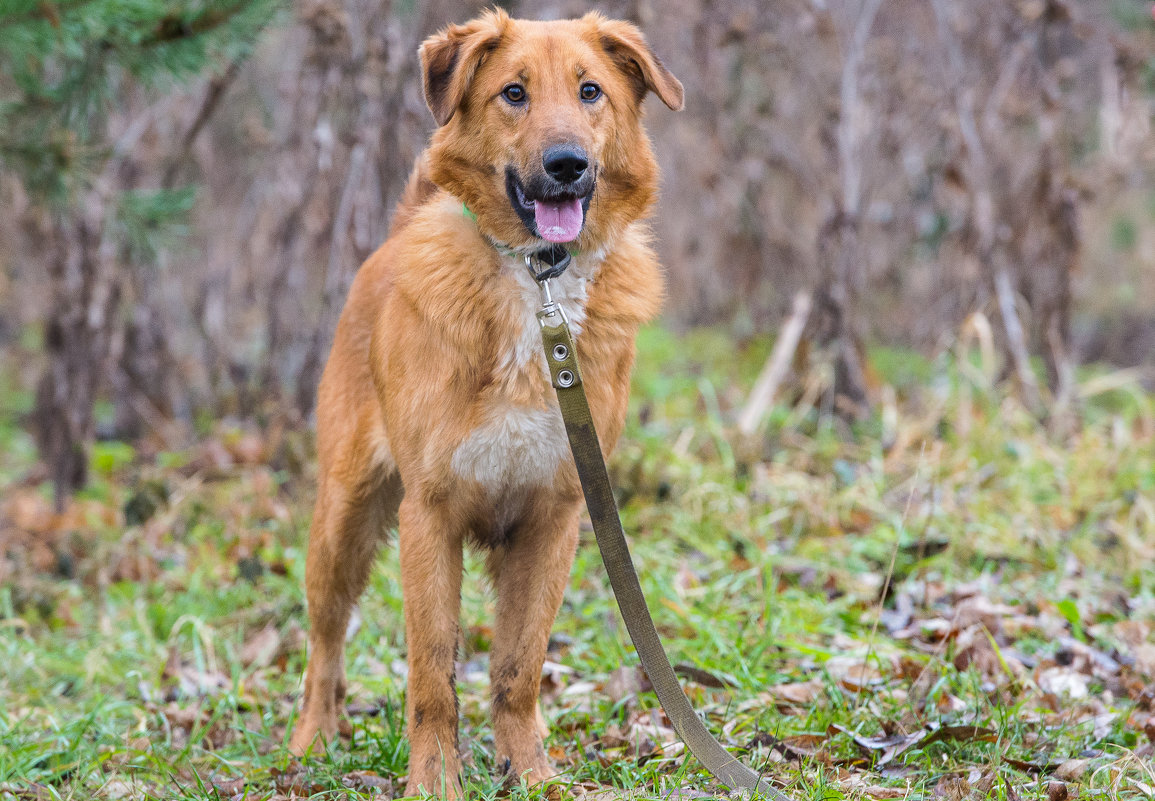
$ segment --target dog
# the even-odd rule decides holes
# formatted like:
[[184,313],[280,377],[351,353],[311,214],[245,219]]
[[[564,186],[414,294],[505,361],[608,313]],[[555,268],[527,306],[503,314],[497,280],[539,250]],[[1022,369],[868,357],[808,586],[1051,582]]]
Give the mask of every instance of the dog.
[[622,433],[638,326],[656,316],[662,295],[661,275],[646,223],[657,196],[657,166],[642,121],[642,100],[650,91],[674,111],[683,106],[683,86],[658,59],[634,25],[592,13],[574,21],[524,21],[493,9],[467,24],[450,26],[426,40],[419,50],[426,101],[438,126],[411,174],[385,244],[362,265],[351,286],[319,389],[317,409],[319,484],[307,555],[306,584],[310,633],[302,706],[289,747],[298,755],[336,737],[345,694],[344,645],[346,628],[385,532],[397,525],[408,659],[407,730],[411,750],[408,787],[455,799],[461,795],[455,662],[458,645],[463,546],[481,548],[496,597],[496,624],[491,649],[491,708],[498,768],[509,780],[540,784],[555,774],[542,745],[545,727],[538,703],[542,663],[577,547],[582,493],[542,350],[538,323],[539,289],[526,267],[525,256],[569,249],[570,266],[551,286],[571,324],[592,412],[606,454]]

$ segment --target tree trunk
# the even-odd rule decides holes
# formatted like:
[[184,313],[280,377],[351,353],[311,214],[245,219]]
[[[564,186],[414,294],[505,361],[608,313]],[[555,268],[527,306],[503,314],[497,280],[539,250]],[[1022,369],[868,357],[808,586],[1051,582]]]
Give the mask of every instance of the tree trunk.
[[824,275],[824,281],[817,291],[818,323],[818,340],[833,350],[835,399],[837,408],[852,417],[859,418],[869,412],[870,405],[863,359],[864,348],[855,315],[858,282],[861,276],[861,259],[857,219],[840,211],[832,215],[819,234],[818,252]]
[[112,245],[104,235],[104,198],[94,190],[73,219],[54,221],[55,252],[49,263],[52,303],[44,334],[48,366],[39,383],[32,426],[42,455],[48,464],[54,484],[56,507],[61,511],[69,495],[86,484],[88,451],[94,435],[94,405],[108,361],[121,291],[112,262]]

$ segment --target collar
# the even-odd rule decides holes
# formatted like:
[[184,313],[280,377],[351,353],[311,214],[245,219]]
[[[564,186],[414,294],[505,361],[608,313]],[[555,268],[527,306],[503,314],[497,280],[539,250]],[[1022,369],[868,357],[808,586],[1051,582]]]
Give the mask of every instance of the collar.
[[[525,256],[526,265],[534,279],[539,283],[546,280],[560,276],[568,267],[572,260],[572,256],[579,252],[576,247],[571,249],[561,244],[553,244]],[[487,236],[493,246],[503,255],[517,255],[513,249]],[[477,217],[463,202],[462,207],[463,216],[477,223]]]

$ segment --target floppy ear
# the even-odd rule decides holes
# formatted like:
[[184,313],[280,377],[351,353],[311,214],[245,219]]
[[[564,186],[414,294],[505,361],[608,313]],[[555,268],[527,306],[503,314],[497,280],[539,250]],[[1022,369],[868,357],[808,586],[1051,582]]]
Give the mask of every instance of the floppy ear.
[[438,126],[448,123],[462,102],[477,69],[486,53],[497,46],[510,19],[503,10],[491,11],[464,25],[452,25],[425,40],[419,51],[422,67],[425,98]]
[[682,110],[684,103],[684,92],[682,84],[664,65],[648,45],[639,29],[631,23],[604,19],[599,16],[596,20],[602,48],[632,82],[639,102],[651,90],[672,110]]

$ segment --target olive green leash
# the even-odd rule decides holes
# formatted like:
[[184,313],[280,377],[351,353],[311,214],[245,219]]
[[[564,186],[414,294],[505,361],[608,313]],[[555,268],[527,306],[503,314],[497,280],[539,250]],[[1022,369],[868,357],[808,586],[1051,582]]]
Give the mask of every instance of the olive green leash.
[[526,255],[525,264],[543,292],[543,307],[538,313],[546,359],[600,551],[622,615],[641,662],[668,718],[689,750],[717,779],[730,788],[755,790],[776,801],[789,801],[762,777],[727,752],[709,732],[684,693],[671,666],[649,612],[627,544],[585,392],[570,329],[564,312],[552,299],[548,281],[567,266],[569,259],[540,272],[533,267],[534,258]]

